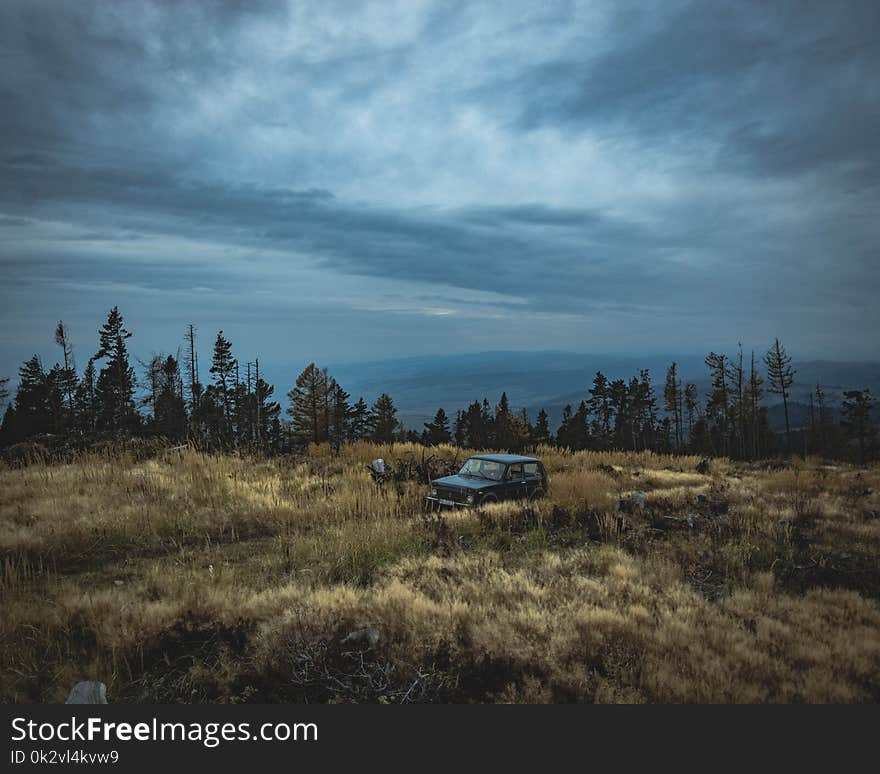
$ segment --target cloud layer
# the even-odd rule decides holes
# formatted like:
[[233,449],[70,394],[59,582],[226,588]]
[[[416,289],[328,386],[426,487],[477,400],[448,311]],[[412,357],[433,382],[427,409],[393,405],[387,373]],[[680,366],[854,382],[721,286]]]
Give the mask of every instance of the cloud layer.
[[0,5],[0,264],[4,272],[0,369],[11,371],[17,358],[46,347],[56,317],[64,317],[87,348],[107,307],[119,303],[146,350],[176,348],[184,322],[223,328],[251,352],[282,362],[501,348],[694,352],[781,337],[804,356],[875,358],[880,195],[880,54],[877,3],[662,3],[485,3],[133,2],[64,4],[14,0]]

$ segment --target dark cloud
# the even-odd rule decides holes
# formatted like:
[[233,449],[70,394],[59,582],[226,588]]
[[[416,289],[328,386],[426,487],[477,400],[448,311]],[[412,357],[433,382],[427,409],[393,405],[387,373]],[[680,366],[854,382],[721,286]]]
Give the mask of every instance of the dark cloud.
[[21,1],[0,5],[0,259],[9,295],[3,323],[21,341],[43,298],[53,298],[52,318],[86,296],[102,304],[151,302],[172,311],[315,319],[314,300],[335,292],[334,324],[408,315],[422,336],[414,346],[440,347],[453,327],[461,337],[469,315],[484,322],[483,349],[509,345],[511,324],[553,339],[553,347],[583,349],[608,340],[635,351],[660,347],[694,350],[710,339],[783,334],[819,356],[835,341],[850,355],[876,356],[876,344],[860,340],[853,328],[879,324],[876,296],[880,47],[876,39],[880,15],[876,2],[804,3],[523,4],[511,9],[473,3],[427,4],[140,2],[64,4]]

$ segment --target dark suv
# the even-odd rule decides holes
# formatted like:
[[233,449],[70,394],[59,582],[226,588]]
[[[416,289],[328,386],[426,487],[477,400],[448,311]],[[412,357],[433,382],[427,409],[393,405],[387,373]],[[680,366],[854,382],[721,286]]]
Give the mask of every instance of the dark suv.
[[432,507],[478,507],[485,504],[502,500],[531,499],[543,496],[547,491],[547,476],[543,464],[535,458],[509,454],[482,454],[470,457],[464,464],[458,474],[432,480],[430,494],[426,499]]

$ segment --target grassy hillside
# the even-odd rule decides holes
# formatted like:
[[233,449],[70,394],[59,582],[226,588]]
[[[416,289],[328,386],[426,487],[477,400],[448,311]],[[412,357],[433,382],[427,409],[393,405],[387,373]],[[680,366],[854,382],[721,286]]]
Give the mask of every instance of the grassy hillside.
[[[365,465],[376,456],[397,463],[420,458],[421,448],[356,445],[336,457],[317,447],[302,459],[254,460],[176,451],[146,462],[125,454],[84,457],[74,464],[0,470],[0,701],[61,701],[77,679],[106,681],[111,701],[380,701],[628,702],[879,701],[880,692],[880,468],[822,467],[812,461],[770,470],[714,461],[706,474],[697,473],[698,458],[539,450],[551,475],[551,496],[535,505],[500,504],[478,512],[424,513],[425,483],[407,479],[376,488]],[[380,639],[370,646],[368,636],[345,637],[364,627],[376,627]],[[645,498],[620,512],[617,501],[638,490]],[[457,450],[441,447],[436,454],[451,462]]]

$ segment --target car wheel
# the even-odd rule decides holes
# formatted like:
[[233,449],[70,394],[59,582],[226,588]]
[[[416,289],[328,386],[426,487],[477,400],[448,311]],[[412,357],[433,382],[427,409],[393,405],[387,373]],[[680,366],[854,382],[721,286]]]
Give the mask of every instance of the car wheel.
[[482,498],[479,502],[479,507],[481,507],[489,504],[498,502],[498,498],[495,495],[489,494]]

